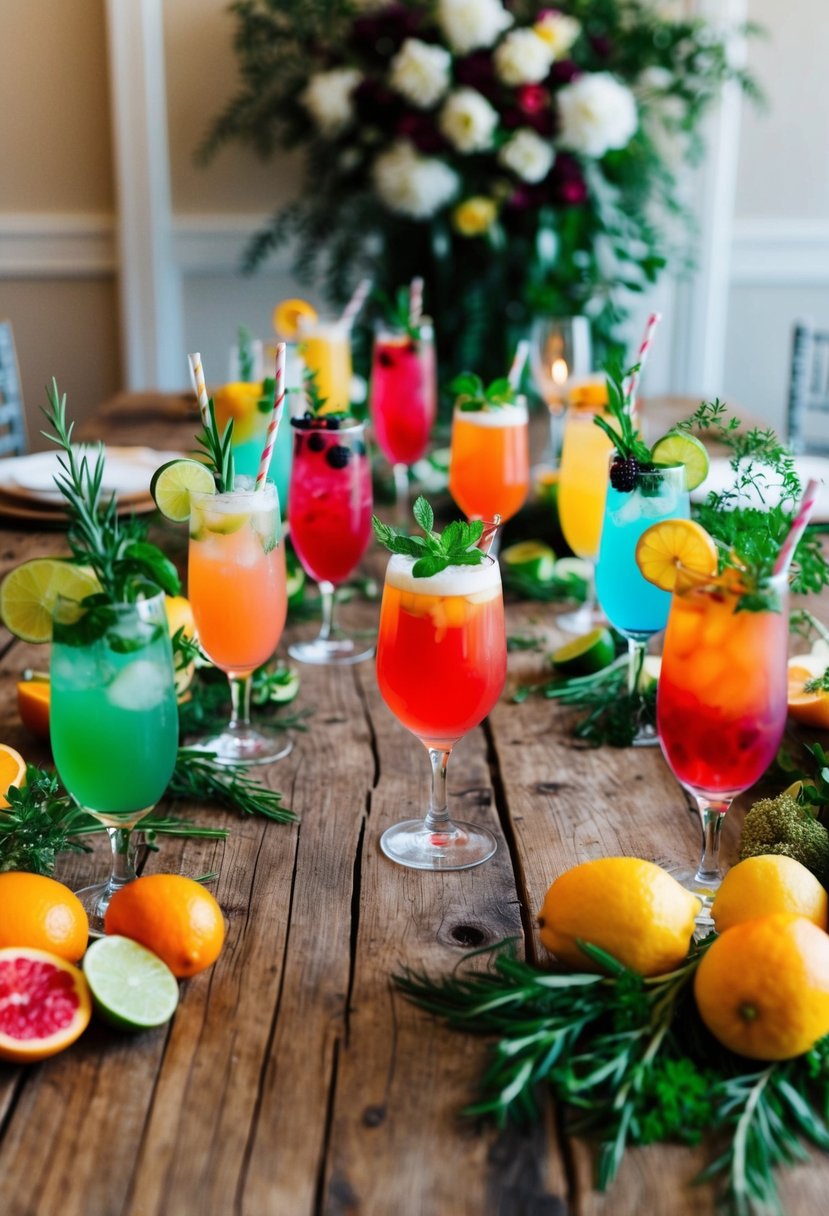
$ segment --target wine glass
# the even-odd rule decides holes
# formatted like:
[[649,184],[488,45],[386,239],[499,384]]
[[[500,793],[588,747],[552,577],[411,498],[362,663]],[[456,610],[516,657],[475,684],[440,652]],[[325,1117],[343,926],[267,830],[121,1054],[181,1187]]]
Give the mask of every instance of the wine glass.
[[530,334],[530,363],[536,387],[547,405],[550,413],[551,442],[553,463],[557,463],[561,440],[560,428],[571,380],[589,376],[592,369],[592,352],[589,320],[583,316],[541,316],[533,321]]
[[431,799],[425,819],[406,820],[388,828],[381,838],[381,847],[390,859],[410,868],[433,870],[465,869],[486,861],[497,850],[496,838],[485,827],[451,820],[447,804],[446,772],[453,746],[488,714],[499,698],[506,678],[506,640],[499,564],[490,556],[479,566],[451,566],[439,574],[417,579],[411,574],[415,559],[393,554],[386,570],[377,647],[377,676],[381,695],[395,716],[426,747],[431,763]]
[[375,646],[362,646],[333,625],[335,588],[349,577],[367,549],[371,533],[372,492],[371,471],[366,448],[364,422],[323,416],[314,418],[304,417],[292,420],[294,441],[292,477],[288,512],[292,543],[303,568],[319,585],[322,609],[322,626],[316,639],[291,644],[289,654],[300,661],[316,664],[348,665],[372,657]]
[[741,601],[745,590],[738,571],[727,569],[718,577],[707,577],[679,568],[670,608],[657,695],[657,722],[660,744],[673,774],[697,802],[702,825],[703,847],[696,873],[678,876],[687,884],[711,895],[723,880],[719,857],[720,834],[724,818],[734,797],[751,787],[764,773],[776,754],[785,726],[787,711],[787,654],[788,640],[787,573],[775,575],[762,588],[768,607]]
[[163,595],[156,587],[135,586],[134,601],[100,605],[86,610],[75,601],[59,598],[55,606],[51,658],[50,736],[58,777],[77,804],[106,827],[113,852],[110,879],[77,892],[90,918],[90,931],[96,935],[103,933],[103,918],[112,894],[135,877],[130,851],[130,832],[151,811],[166,789],[174,769],[178,745],[178,717],[172,653]]
[[253,727],[250,720],[251,679],[253,671],[272,657],[284,629],[287,612],[286,576],[284,550],[278,542],[280,518],[277,488],[267,480],[259,491],[253,489],[251,479],[236,477],[238,488],[224,493],[191,493],[188,590],[201,647],[216,667],[228,674],[231,693],[231,719],[221,732],[196,740],[195,747],[213,753],[220,764],[260,764],[281,759],[291,751],[291,743],[275,732]]

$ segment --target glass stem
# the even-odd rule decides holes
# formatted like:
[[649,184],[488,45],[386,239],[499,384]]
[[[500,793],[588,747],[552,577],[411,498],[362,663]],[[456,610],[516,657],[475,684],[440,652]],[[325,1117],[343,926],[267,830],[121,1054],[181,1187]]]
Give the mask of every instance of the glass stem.
[[334,595],[335,589],[333,584],[327,581],[322,581],[318,584],[320,595],[322,620],[319,635],[319,640],[328,640],[332,635],[334,628],[333,620],[335,599]]
[[723,877],[721,869],[719,855],[721,831],[731,800],[711,800],[698,796],[696,799],[701,819],[703,838],[702,854],[695,878],[703,886],[714,888],[719,886]]
[[644,661],[647,651],[647,643],[638,639],[628,638],[628,667],[627,692],[632,697],[638,694],[640,686],[640,680]]
[[252,678],[250,674],[242,676],[230,674],[229,681],[231,696],[231,716],[229,730],[241,729],[250,726],[250,713]]
[[403,463],[394,463],[393,468],[395,495],[396,518],[398,523],[402,524],[407,523],[409,491],[408,466]]
[[119,889],[134,879],[136,875],[132,862],[130,847],[131,843],[131,829],[107,827],[107,831],[112,849],[112,868],[109,883],[109,888],[114,891]]
[[426,831],[435,832],[444,832],[451,828],[450,822],[447,798],[447,766],[451,752],[447,750],[429,748],[428,752],[431,766],[431,787],[429,808],[425,821]]

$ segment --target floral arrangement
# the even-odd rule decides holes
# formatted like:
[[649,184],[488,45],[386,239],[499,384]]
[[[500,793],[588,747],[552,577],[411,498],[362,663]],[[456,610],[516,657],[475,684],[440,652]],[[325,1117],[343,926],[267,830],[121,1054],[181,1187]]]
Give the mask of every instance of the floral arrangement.
[[559,0],[560,9],[528,0],[274,0],[235,0],[236,47],[242,74],[241,90],[215,122],[200,152],[206,159],[228,140],[242,140],[266,158],[278,147],[306,149],[305,189],[250,244],[245,262],[252,269],[275,247],[291,242],[297,274],[310,281],[321,273],[332,303],[346,299],[357,275],[369,274],[387,292],[418,274],[426,279],[426,307],[434,316],[443,372],[450,377],[469,365],[490,379],[504,367],[517,337],[534,313],[590,313],[597,335],[610,337],[625,315],[625,292],[645,290],[673,254],[667,216],[680,209],[675,174],[683,159],[699,153],[699,120],[729,78],[756,92],[752,80],[729,64],[726,39],[701,20],[681,16],[682,4],[640,0]]

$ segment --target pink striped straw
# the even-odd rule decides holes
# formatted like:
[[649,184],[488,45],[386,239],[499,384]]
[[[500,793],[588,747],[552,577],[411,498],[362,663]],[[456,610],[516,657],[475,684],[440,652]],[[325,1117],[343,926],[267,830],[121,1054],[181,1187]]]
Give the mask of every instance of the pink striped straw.
[[501,515],[497,513],[491,519],[483,521],[484,527],[481,535],[475,547],[478,548],[488,555],[495,541],[497,533],[502,521]]
[[517,345],[513,360],[507,378],[512,389],[517,389],[519,385],[529,351],[529,341],[526,339],[521,339]]
[[417,325],[420,321],[423,311],[423,299],[424,281],[421,276],[417,276],[411,280],[409,291],[409,323],[413,326]]
[[273,411],[267,429],[264,446],[261,455],[254,490],[259,491],[264,488],[285,403],[285,381],[286,343],[280,342],[276,348],[274,399]]
[[364,278],[358,284],[351,298],[345,308],[341,320],[349,325],[353,324],[362,308],[371,289],[372,281],[370,278]]
[[820,483],[817,479],[809,479],[804,494],[789,532],[782,544],[773,568],[773,575],[783,574],[787,571],[791,563],[795,549],[801,538],[807,526],[815,507],[819,491]]
[[209,401],[204,376],[200,353],[193,353],[188,355],[191,374],[191,380],[197,399],[203,424],[206,428],[209,423]]
[[648,318],[636,362],[638,366],[634,369],[629,378],[625,391],[625,403],[628,410],[632,409],[635,402],[635,396],[644,366],[653,341],[654,332],[662,318],[660,313],[651,313]]

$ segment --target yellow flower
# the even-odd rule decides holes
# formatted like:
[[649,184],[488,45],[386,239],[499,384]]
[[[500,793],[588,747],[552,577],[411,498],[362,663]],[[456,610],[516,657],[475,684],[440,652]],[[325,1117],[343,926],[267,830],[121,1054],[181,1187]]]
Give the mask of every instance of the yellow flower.
[[452,215],[453,226],[462,235],[468,237],[484,235],[491,227],[497,216],[497,206],[493,200],[484,196],[474,196],[466,199],[454,208]]

